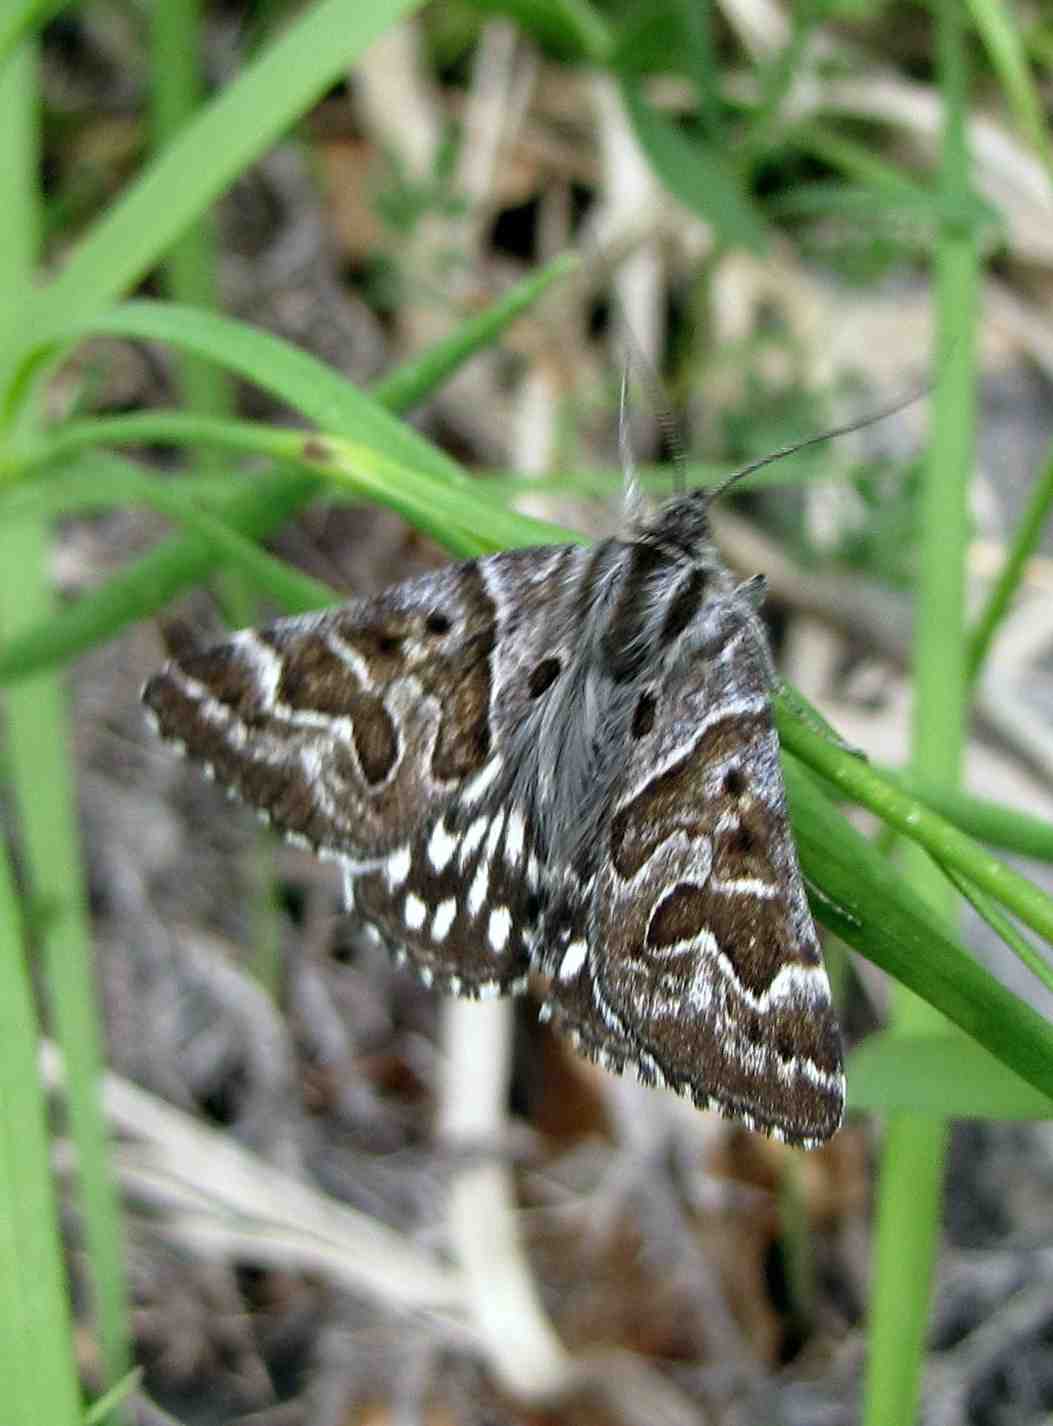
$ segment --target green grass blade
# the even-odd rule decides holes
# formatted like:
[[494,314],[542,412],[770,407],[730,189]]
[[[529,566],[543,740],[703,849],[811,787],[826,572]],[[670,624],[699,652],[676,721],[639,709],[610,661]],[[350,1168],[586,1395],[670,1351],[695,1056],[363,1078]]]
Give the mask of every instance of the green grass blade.
[[72,1426],[80,1415],[80,1394],[74,1362],[72,1329],[58,1227],[58,1205],[52,1179],[46,1105],[38,1070],[38,1029],[24,953],[17,896],[5,847],[0,847],[0,1283],[3,1289],[0,1316],[0,1400],[4,1419],[22,1426]]
[[451,546],[451,534],[458,531],[469,533],[472,554],[540,544],[581,541],[583,537],[574,532],[500,507],[469,485],[452,487],[420,473],[366,444],[333,436],[318,436],[307,442],[312,458],[329,479],[345,484],[351,492],[390,506],[441,543]]
[[0,68],[4,65],[17,45],[35,29],[39,29],[56,13],[62,8],[66,0],[9,0],[8,4],[0,14]]
[[[42,916],[36,940],[42,958],[49,1022],[70,1067],[69,1131],[77,1153],[76,1188],[88,1276],[93,1296],[91,1319],[106,1382],[126,1373],[130,1359],[119,1206],[108,1163],[107,1138],[99,1097],[101,1051],[96,1015],[87,901],[78,838],[71,730],[63,685],[48,675],[7,694],[4,707],[7,760],[22,856],[22,880]],[[35,55],[28,44],[0,69],[0,188],[11,197],[0,242],[0,350],[6,350],[15,339],[11,325],[20,294],[31,286],[38,227]],[[49,619],[53,610],[47,530],[41,523],[24,523],[8,529],[0,524],[0,626],[6,634]],[[19,434],[24,414],[0,428],[0,449]],[[42,1202],[39,1234],[56,1231],[49,1199]],[[33,1204],[0,1205],[0,1216],[11,1210],[23,1221]],[[68,1342],[52,1370],[67,1372]],[[20,954],[18,940],[9,944],[10,955]]]
[[269,554],[255,542],[246,538],[222,520],[201,509],[179,489],[178,484],[151,479],[138,472],[129,471],[125,479],[117,480],[111,474],[109,491],[114,503],[128,507],[143,503],[196,534],[231,568],[242,572],[253,592],[269,596],[286,612],[303,612],[330,604],[339,598],[339,592]]
[[[0,685],[63,662],[110,636],[128,623],[155,613],[177,594],[207,576],[217,561],[212,546],[191,535],[171,540],[142,558],[98,591],[6,643],[0,651]],[[488,344],[552,283],[567,275],[569,265],[555,262],[544,272],[518,285],[489,310],[465,322],[458,330],[376,388],[375,401],[389,411],[400,411],[425,396],[479,349]],[[263,539],[320,493],[322,482],[303,475],[280,475],[258,481],[254,488],[234,491],[219,512],[224,522],[251,539]],[[292,387],[310,401],[307,388],[320,381],[322,414],[345,415],[344,388],[348,385],[319,363],[310,362],[306,370],[294,361]],[[353,427],[358,405],[345,412],[348,424]]]
[[1053,944],[1053,899],[909,793],[900,784],[887,780],[866,762],[839,747],[787,712],[783,698],[776,701],[776,721],[782,745],[835,787],[849,799],[870,809],[892,828],[911,840],[938,862],[952,867]]
[[337,371],[283,339],[229,317],[169,303],[133,301],[64,328],[60,340],[105,334],[140,340],[159,341],[206,358],[243,377],[295,408],[321,430],[351,435],[412,467],[467,484],[469,480],[454,461],[390,413],[384,402],[362,392]]
[[517,283],[482,312],[462,322],[455,331],[420,357],[409,361],[379,384],[373,394],[390,411],[406,411],[437,389],[447,377],[474,354],[494,344],[513,321],[536,304],[550,288],[572,277],[581,269],[582,261],[578,254],[568,253],[559,256],[535,273]]
[[[94,1401],[84,1414],[82,1426],[100,1426],[111,1418],[112,1413],[120,1409],[136,1390],[142,1386],[143,1369],[136,1367],[101,1397]],[[150,1412],[154,1426],[181,1426],[177,1421],[153,1405]]]
[[893,865],[852,826],[823,793],[810,773],[791,756],[783,759],[796,842],[817,918],[829,929],[958,1026],[1042,1094],[1053,1098],[1053,1025],[998,982],[949,932],[945,923],[911,887]]
[[[182,413],[158,412],[75,422],[28,444],[0,469],[0,489],[6,480],[23,482],[36,468],[54,467],[98,444],[163,442],[216,448],[248,455],[258,455],[323,476],[349,496],[362,497],[388,504],[444,544],[475,554],[505,548],[580,538],[557,526],[506,509],[487,483],[468,480],[459,470],[455,482],[423,473],[369,444],[323,432],[312,434],[269,425],[219,420]],[[159,496],[144,489],[139,498],[163,500],[171,482],[164,481]]]
[[[108,1164],[107,1137],[99,1090],[103,1065],[92,968],[92,943],[77,827],[72,754],[73,736],[61,681],[48,673],[6,692],[6,725],[10,770],[31,894],[42,918],[39,940],[43,952],[51,1023],[69,1072],[68,1101],[70,1130],[77,1152],[77,1175],[88,1260],[91,1265],[97,1312],[96,1324],[108,1381],[115,1381],[129,1369],[119,1204]],[[5,629],[17,631],[21,626],[46,626],[55,611],[48,573],[48,535],[42,524],[28,523],[0,530],[0,615]]]
[[977,913],[1013,952],[1021,962],[1047,990],[1053,992],[1053,966],[1017,929],[1013,922],[1001,912],[995,903],[952,868],[943,867],[942,869],[963,898],[967,900]]
[[[975,358],[979,279],[978,245],[968,210],[971,188],[966,126],[968,83],[963,9],[957,0],[934,0],[944,121],[940,185],[944,202],[935,265],[939,380],[932,403],[932,437],[923,490],[918,613],[915,634],[915,689],[912,764],[920,775],[951,787],[960,784],[965,728],[967,677],[964,585],[968,530],[967,490],[973,467],[976,381]],[[880,1168],[873,1287],[868,1330],[870,1347],[864,1385],[864,1426],[900,1426],[914,1419],[919,1398],[932,1276],[939,1240],[947,1122],[907,1111],[889,1116]],[[947,918],[956,905],[951,887],[928,860],[909,847],[905,865],[922,896]],[[946,1027],[929,1006],[899,990],[894,999],[893,1030],[901,1035],[946,1034]]]
[[72,320],[89,318],[141,279],[188,227],[337,80],[341,78],[378,35],[417,6],[418,0],[318,0],[297,13],[297,18],[195,118],[97,223],[50,286],[26,300],[27,332],[64,330]]
[[636,80],[625,74],[622,78],[623,98],[638,141],[663,183],[681,202],[712,224],[719,238],[731,247],[742,247],[761,255],[768,241],[765,224],[741,181],[718,150],[699,139],[689,139],[645,99]]
[[582,61],[599,66],[606,64],[614,48],[614,37],[604,14],[585,0],[470,0],[474,7],[481,11],[512,17],[544,46],[553,49],[566,59]]
[[980,798],[956,789],[941,787],[931,781],[883,766],[880,770],[882,778],[902,788],[908,795],[916,798],[973,838],[1008,851],[1046,861],[1053,861],[1053,824],[1042,818],[1013,809],[992,800]]
[[1045,467],[1031,494],[1027,507],[1014,537],[1004,565],[971,634],[968,652],[968,671],[971,681],[978,676],[998,628],[1004,619],[1024,574],[1027,563],[1035,553],[1053,506],[1053,446],[1047,454]]
[[974,24],[983,42],[1019,129],[1038,154],[1053,178],[1053,155],[1047,130],[1043,101],[1031,77],[1024,42],[1016,23],[1016,18],[1001,0],[967,0]]
[[945,1034],[914,1036],[885,1031],[871,1036],[847,1059],[849,1108],[884,1113],[907,1111],[935,1117],[986,1118],[1018,1120],[1053,1118],[1053,1101],[1017,1076],[970,1038]]
[[[201,108],[205,92],[200,45],[202,0],[169,0],[149,7],[150,61],[149,92],[152,152],[162,153]],[[213,213],[203,209],[192,224],[175,240],[165,255],[163,274],[164,295],[179,303],[211,310],[217,306],[216,257],[216,227]],[[216,372],[208,362],[185,356],[178,374],[183,402],[202,415],[229,416],[234,408],[234,392],[225,374]]]
[[[60,664],[112,636],[131,623],[156,613],[178,594],[208,576],[218,563],[214,545],[193,534],[171,539],[121,572],[96,592],[8,637],[0,651],[0,683],[13,683]],[[251,490],[240,489],[222,509],[222,520],[249,539],[263,539],[301,509],[319,492],[320,484],[315,478],[284,473],[260,479]]]

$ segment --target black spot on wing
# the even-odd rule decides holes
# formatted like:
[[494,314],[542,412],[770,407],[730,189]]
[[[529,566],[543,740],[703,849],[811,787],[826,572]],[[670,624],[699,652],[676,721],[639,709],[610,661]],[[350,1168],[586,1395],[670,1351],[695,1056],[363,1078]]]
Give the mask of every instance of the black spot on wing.
[[642,738],[651,732],[654,726],[656,713],[656,701],[653,695],[648,692],[641,696],[635,708],[631,728],[631,736],[635,739]]
[[530,696],[533,700],[539,697],[549,689],[559,676],[561,669],[561,664],[559,658],[551,657],[543,660],[537,664],[531,673],[528,682]]
[[746,786],[746,779],[741,767],[733,766],[726,772],[724,780],[724,788],[730,798],[737,799],[744,793]]

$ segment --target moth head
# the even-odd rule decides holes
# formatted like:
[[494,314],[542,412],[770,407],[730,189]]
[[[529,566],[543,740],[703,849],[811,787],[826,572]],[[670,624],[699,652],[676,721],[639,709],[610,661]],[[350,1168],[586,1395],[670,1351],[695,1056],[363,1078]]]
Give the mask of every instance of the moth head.
[[713,548],[707,512],[708,503],[706,491],[696,491],[674,496],[645,518],[633,521],[628,533],[629,542],[641,540],[664,552],[674,561],[684,558],[696,564],[705,550]]

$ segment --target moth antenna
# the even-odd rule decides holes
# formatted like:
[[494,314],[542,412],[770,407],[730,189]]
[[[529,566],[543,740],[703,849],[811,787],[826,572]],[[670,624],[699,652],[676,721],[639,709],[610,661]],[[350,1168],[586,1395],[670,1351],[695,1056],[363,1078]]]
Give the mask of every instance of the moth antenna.
[[620,388],[619,405],[618,438],[619,453],[623,471],[624,506],[626,517],[631,521],[641,512],[642,496],[632,446],[628,415],[628,394],[630,374],[629,364],[627,360],[623,365]]
[[738,470],[711,491],[703,489],[699,493],[707,506],[723,497],[731,487],[759,469],[811,447],[850,433],[870,427],[907,408],[931,393],[935,382],[929,379],[907,395],[859,419],[853,420],[820,433],[783,446]]
[[687,465],[685,444],[680,426],[673,412],[669,396],[659,374],[633,334],[632,330],[622,312],[620,338],[624,349],[625,357],[623,372],[623,398],[626,390],[627,372],[633,371],[645,390],[662,438],[674,468],[674,492],[680,495],[687,492]]

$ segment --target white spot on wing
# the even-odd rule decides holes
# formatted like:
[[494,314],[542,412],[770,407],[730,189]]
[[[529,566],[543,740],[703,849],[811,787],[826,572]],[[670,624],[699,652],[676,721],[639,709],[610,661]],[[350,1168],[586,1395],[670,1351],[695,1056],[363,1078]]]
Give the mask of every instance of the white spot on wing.
[[487,862],[481,862],[470,887],[468,901],[468,908],[469,914],[473,919],[477,917],[485,902],[489,886],[488,866]]
[[829,1002],[829,981],[824,970],[820,965],[809,966],[798,963],[789,963],[781,968],[773,978],[766,994],[768,1000],[774,1002],[799,998],[812,1002]]
[[495,755],[470,782],[466,784],[462,793],[462,800],[467,805],[472,805],[481,799],[499,776],[503,762],[500,757]]
[[435,942],[440,943],[445,939],[457,914],[457,901],[453,898],[449,898],[442,901],[435,910],[431,934],[432,938]]
[[470,825],[462,838],[460,848],[459,863],[462,868],[466,866],[478,849],[482,842],[489,824],[489,819],[483,816],[475,819]]
[[390,854],[384,862],[384,872],[389,887],[393,889],[402,885],[408,877],[411,865],[411,852],[409,846],[405,845]]
[[414,930],[420,930],[423,925],[427,912],[427,908],[424,902],[411,892],[406,897],[404,907],[404,918],[407,925]]
[[232,646],[238,649],[245,663],[251,665],[257,681],[257,692],[264,707],[269,711],[275,709],[282,670],[282,661],[278,654],[261,640],[254,629],[244,629],[233,635],[230,641]]
[[773,899],[779,896],[780,888],[776,885],[756,878],[744,877],[745,878],[718,880],[712,877],[708,883],[710,890],[724,894],[746,894],[761,900]]
[[585,962],[588,949],[587,943],[583,938],[571,943],[564,954],[558,970],[558,979],[562,981],[568,981],[577,976]]
[[503,810],[495,815],[491,823],[487,839],[486,851],[487,861],[493,861],[505,824],[505,814]]
[[431,865],[437,873],[443,872],[456,852],[457,846],[457,839],[446,830],[445,818],[441,818],[436,823],[428,843],[428,857]]
[[507,818],[504,849],[506,861],[513,867],[517,866],[524,850],[525,842],[525,821],[520,811],[513,807],[509,812]]
[[511,914],[507,907],[499,907],[492,910],[489,918],[488,937],[491,948],[496,952],[501,952],[507,943],[510,934],[512,922]]

